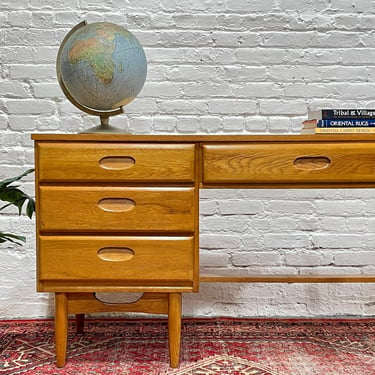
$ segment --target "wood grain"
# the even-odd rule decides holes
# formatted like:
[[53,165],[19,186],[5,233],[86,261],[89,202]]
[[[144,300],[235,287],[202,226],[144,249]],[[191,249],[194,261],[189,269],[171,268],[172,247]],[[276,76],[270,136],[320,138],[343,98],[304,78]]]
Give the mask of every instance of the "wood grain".
[[[362,183],[375,182],[375,143],[356,142],[352,143],[311,143],[296,142],[283,145],[276,143],[270,143],[208,144],[203,144],[203,184],[216,184],[221,185],[237,183],[245,184],[249,187],[258,186],[267,186],[267,184],[320,183],[324,180],[324,184],[337,183],[351,183],[358,182]],[[296,168],[295,160],[299,158],[327,158],[330,162],[323,168]]]
[[[159,232],[165,231],[178,232],[194,232],[194,221],[197,209],[194,204],[194,198],[195,192],[194,188],[140,188],[81,186],[40,186],[40,196],[41,205],[39,218],[41,231],[60,231],[69,232],[73,231],[108,232],[142,232],[146,231]],[[133,209],[125,211],[103,210],[98,203],[105,199],[117,200],[126,199],[134,202]]]
[[[375,135],[348,134],[332,135],[225,136],[219,135],[185,135],[71,134],[34,134],[36,174],[37,284],[38,291],[56,292],[55,323],[57,366],[64,367],[67,342],[67,313],[77,314],[78,330],[83,331],[84,313],[126,311],[168,314],[170,364],[176,368],[179,363],[181,324],[181,292],[198,291],[200,282],[281,282],[289,283],[375,282],[375,275],[289,275],[199,274],[199,188],[344,188],[375,187]],[[144,297],[131,304],[110,304],[99,301],[94,297],[94,292],[144,292]],[[99,255],[103,249],[107,251],[102,260]]]
[[[129,143],[125,144],[119,143],[114,144],[98,143],[79,143],[69,142],[53,143],[48,142],[38,144],[39,162],[39,176],[41,182],[49,181],[80,182],[110,182],[149,181],[153,183],[169,181],[194,182],[194,144],[135,144]],[[132,159],[135,163],[129,168],[115,168],[111,162],[112,168],[103,166],[103,160],[113,160],[118,159]]]
[[[48,280],[77,281],[81,280],[110,281],[114,284],[120,281],[135,281],[140,287],[144,281],[149,285],[161,285],[165,281],[193,281],[193,248],[194,244],[193,237],[175,237],[159,236],[137,237],[133,236],[125,237],[73,236],[41,236],[40,243],[40,268],[39,277],[41,281]],[[133,249],[134,256],[126,262],[110,262],[100,259],[97,254],[100,249],[110,247],[120,247]]]

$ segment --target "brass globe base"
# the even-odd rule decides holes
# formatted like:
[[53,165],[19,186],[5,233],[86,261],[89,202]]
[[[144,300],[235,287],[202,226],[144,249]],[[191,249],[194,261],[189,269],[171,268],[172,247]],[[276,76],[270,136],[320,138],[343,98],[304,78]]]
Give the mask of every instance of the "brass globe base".
[[[97,126],[92,127],[81,132],[81,134],[92,133],[110,134],[117,133],[128,134],[128,132],[126,132],[122,129],[111,125],[109,125],[109,116],[105,115],[101,115],[103,116],[100,116],[101,124]],[[122,113],[122,109],[121,107],[121,111]]]
[[109,125],[103,126],[104,125],[99,125],[84,130],[81,132],[79,133],[83,134],[87,134],[90,133],[90,134],[94,133],[109,134],[117,133],[120,134],[120,133],[124,134],[128,134],[129,133],[120,128],[113,126]]

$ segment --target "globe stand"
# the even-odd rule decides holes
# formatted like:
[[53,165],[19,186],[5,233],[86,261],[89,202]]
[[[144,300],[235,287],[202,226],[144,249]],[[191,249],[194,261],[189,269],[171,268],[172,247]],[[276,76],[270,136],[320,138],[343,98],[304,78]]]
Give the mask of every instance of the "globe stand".
[[[84,130],[80,134],[95,133],[107,134],[116,133],[126,133],[125,131],[120,128],[110,125],[109,124],[109,115],[99,115],[101,124]],[[123,113],[122,107],[119,108],[120,112],[115,111],[117,112],[114,114]],[[93,114],[95,113],[90,113]]]
[[112,110],[106,110],[101,111],[90,108],[82,104],[75,100],[75,99],[70,93],[66,87],[61,77],[59,70],[57,75],[59,83],[62,90],[65,95],[69,101],[79,109],[91,115],[100,116],[100,125],[92,127],[81,132],[82,133],[126,133],[122,129],[109,125],[109,117],[115,115],[121,114],[124,112],[122,107],[117,108]]
[[109,125],[109,116],[100,116],[100,118],[101,124],[97,126],[92,127],[81,132],[81,134],[88,133],[123,133],[123,131],[119,128],[112,126]]

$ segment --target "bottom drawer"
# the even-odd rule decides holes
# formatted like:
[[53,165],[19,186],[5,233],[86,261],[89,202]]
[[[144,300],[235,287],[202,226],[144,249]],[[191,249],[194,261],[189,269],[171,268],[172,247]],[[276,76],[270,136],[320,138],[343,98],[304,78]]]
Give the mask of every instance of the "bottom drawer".
[[39,241],[38,276],[40,282],[49,281],[121,281],[128,281],[141,286],[143,282],[148,285],[163,285],[167,282],[193,281],[194,237],[116,237],[64,236],[41,236]]

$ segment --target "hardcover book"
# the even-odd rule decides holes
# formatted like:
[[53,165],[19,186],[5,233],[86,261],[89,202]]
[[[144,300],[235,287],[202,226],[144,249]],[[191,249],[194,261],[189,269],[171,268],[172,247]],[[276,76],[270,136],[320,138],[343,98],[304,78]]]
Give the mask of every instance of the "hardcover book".
[[352,118],[349,118],[345,119],[328,119],[318,120],[317,123],[317,127],[320,128],[339,127],[343,128],[348,127],[359,127],[357,128],[366,127],[375,127],[375,117],[374,119]]
[[364,134],[369,133],[374,133],[375,135],[375,127],[335,127],[321,128],[317,127],[316,129],[315,127],[315,134],[319,134],[324,133],[328,134],[339,133],[348,133],[346,134],[360,133]]
[[375,119],[375,109],[323,109],[322,112],[322,119]]

